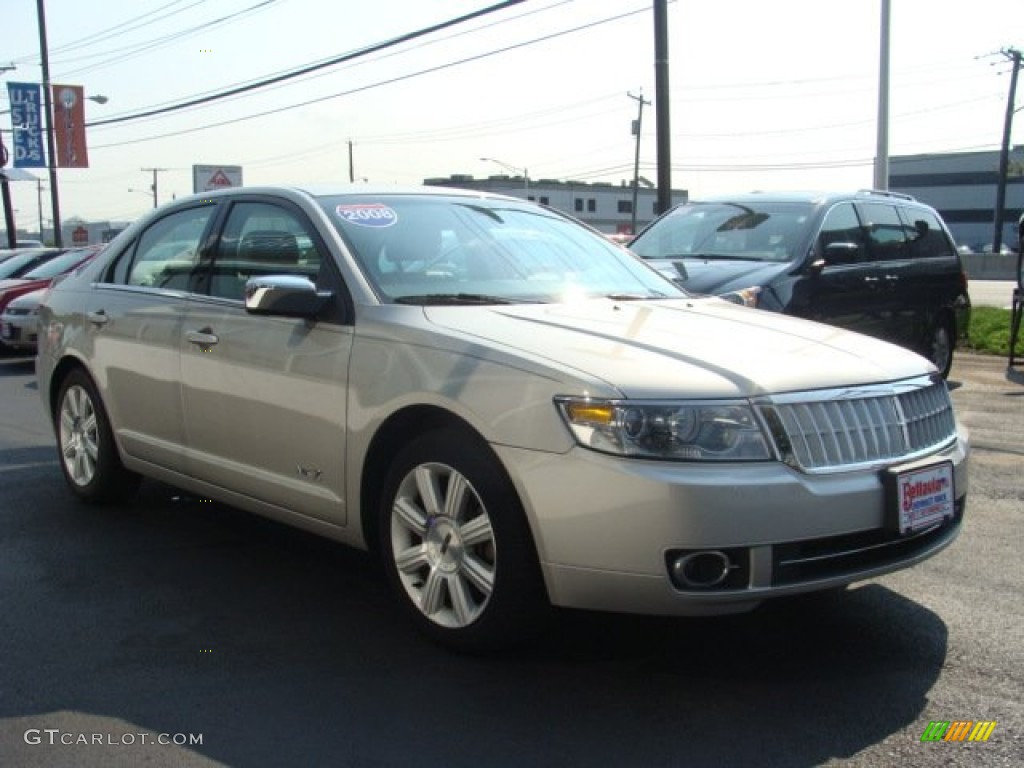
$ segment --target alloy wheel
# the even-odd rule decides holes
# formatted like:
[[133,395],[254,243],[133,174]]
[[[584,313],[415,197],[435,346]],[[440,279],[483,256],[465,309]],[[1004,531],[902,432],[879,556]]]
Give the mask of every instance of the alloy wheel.
[[496,541],[489,514],[480,497],[465,476],[449,466],[437,463],[424,463],[413,468],[400,483],[390,514],[391,549],[399,579],[407,594],[422,615],[438,625],[448,628],[461,628],[472,624],[484,611],[493,594],[497,561]]

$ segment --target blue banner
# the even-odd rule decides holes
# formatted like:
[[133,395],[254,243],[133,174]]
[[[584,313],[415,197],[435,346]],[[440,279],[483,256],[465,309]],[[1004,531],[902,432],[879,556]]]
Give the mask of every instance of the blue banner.
[[13,168],[40,168],[47,167],[43,144],[43,131],[41,121],[41,92],[39,84],[8,82],[13,140]]

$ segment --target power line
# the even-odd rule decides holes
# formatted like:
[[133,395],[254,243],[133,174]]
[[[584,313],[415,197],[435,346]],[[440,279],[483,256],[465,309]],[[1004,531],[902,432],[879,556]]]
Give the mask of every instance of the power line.
[[[634,15],[647,12],[648,8],[642,8],[565,30],[450,62],[336,93],[248,115],[148,137],[105,144],[95,145],[94,149],[118,147],[166,138],[233,124],[290,110],[399,82],[486,58],[541,42],[545,42],[550,40]],[[87,127],[103,125],[105,121],[94,123],[88,123]]]
[[119,63],[136,57],[148,51],[190,36],[217,26],[235,23],[247,15],[267,8],[280,0],[263,0],[254,5],[221,17],[147,41],[126,46],[120,49],[84,55],[78,58],[93,58],[123,51],[127,52],[102,61],[62,72],[62,77],[103,68],[112,64]]
[[[481,24],[472,28],[458,31],[429,40],[423,40],[397,51],[389,51],[373,59],[372,64],[394,56],[404,55],[414,50],[441,44],[459,37],[476,33],[503,24],[518,21],[529,16],[547,12],[574,1],[572,0],[556,0],[549,5],[530,10],[498,20]],[[137,112],[164,106],[177,104],[182,98],[194,98],[219,93],[227,89],[260,82],[265,79],[290,72],[292,69],[283,69],[204,91],[197,92],[185,97],[174,98],[130,110],[108,114],[108,118],[117,118],[127,115],[133,115]],[[306,82],[335,74],[329,71],[320,71],[303,76],[301,81]],[[271,90],[295,84],[290,82],[282,82],[266,88]],[[344,62],[349,67],[355,67],[372,62],[360,61]],[[308,62],[302,67],[327,62],[329,57]],[[245,92],[226,98],[231,99],[247,97]]]
[[234,95],[261,88],[381,50],[392,47],[409,40],[415,39],[524,2],[524,0],[504,0],[504,1],[480,10],[372,45],[314,64],[280,75],[211,95],[186,101],[178,104],[125,116],[87,123],[85,127],[93,127],[123,122],[176,111],[225,98]]
[[[197,0],[190,5],[159,17],[120,31],[116,31],[161,12],[166,9],[179,4],[185,0],[175,0],[151,11],[129,19],[99,32],[91,34],[77,40],[53,48],[51,53],[57,53],[69,51],[88,46],[152,24],[206,2],[206,0]],[[22,55],[13,60],[18,63],[29,63],[38,58],[38,53]]]

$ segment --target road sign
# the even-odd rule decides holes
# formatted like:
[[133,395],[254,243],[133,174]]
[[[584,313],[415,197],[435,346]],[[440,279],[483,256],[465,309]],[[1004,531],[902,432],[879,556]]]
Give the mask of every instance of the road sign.
[[242,186],[242,166],[193,165],[193,192],[198,193],[232,187]]

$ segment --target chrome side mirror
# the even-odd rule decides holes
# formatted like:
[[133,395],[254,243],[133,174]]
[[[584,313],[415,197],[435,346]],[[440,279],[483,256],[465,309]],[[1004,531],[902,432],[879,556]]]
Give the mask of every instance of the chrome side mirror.
[[306,277],[291,275],[268,275],[251,278],[246,282],[244,296],[245,308],[250,314],[290,316],[312,318],[319,314],[327,305],[334,296],[331,292],[318,291],[314,283]]

